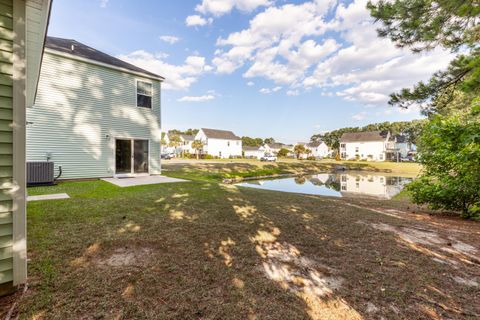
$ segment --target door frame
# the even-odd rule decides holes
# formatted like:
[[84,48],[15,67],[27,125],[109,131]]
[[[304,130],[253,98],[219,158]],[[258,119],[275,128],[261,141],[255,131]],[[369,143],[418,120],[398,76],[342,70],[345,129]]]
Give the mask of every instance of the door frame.
[[[118,178],[133,177],[150,176],[151,150],[151,140],[147,138],[131,137],[124,137],[118,136],[113,138],[113,158],[114,162],[113,171],[114,172],[113,177]],[[116,174],[116,140],[129,140],[131,144],[131,168],[130,173],[122,173]],[[148,141],[148,172],[144,173],[134,173],[134,141],[139,140]]]

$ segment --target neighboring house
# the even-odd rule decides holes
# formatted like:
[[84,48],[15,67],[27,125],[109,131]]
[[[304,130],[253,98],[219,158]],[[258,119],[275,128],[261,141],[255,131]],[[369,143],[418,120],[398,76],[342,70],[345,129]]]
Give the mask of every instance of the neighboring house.
[[194,140],[199,140],[203,142],[204,146],[202,152],[204,154],[208,154],[212,156],[221,158],[240,157],[242,156],[242,142],[241,138],[237,136],[231,131],[213,129],[201,128],[197,134]]
[[44,43],[50,12],[51,0],[2,0],[0,7],[0,107],[0,207],[0,296],[14,292],[17,286],[26,282],[27,274],[26,219],[26,162],[25,149],[26,141],[25,128],[26,120],[25,109],[34,103],[43,52]]
[[353,160],[384,161],[394,153],[395,142],[390,139],[390,133],[386,131],[372,131],[370,132],[360,132],[344,133],[340,139],[340,155],[342,160]]
[[160,174],[160,143],[161,139],[160,120],[160,87],[164,78],[94,49],[74,40],[48,37],[46,43],[39,83],[37,99],[35,105],[27,110],[27,161],[54,161],[56,171],[61,165],[62,179]]
[[192,148],[192,144],[195,139],[195,136],[193,135],[180,134],[181,145],[180,148],[182,153],[186,153],[195,154],[196,150]]
[[280,149],[286,149],[290,151],[291,152],[293,152],[293,145],[289,145],[281,143],[269,143],[264,145],[265,153],[269,154],[273,154],[276,155]]
[[326,157],[330,155],[330,150],[329,148],[324,141],[318,141],[314,142],[311,142],[305,145],[305,148],[311,150],[310,156],[314,156],[316,158],[322,158]]
[[259,159],[265,155],[265,148],[262,146],[255,146],[257,147],[251,146],[243,146],[243,156],[246,158],[254,158]]

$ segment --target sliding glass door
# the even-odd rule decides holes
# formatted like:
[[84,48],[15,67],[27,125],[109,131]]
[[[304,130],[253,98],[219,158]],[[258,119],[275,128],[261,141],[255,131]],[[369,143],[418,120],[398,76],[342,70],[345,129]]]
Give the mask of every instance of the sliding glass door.
[[116,139],[115,144],[115,174],[117,175],[144,174],[149,172],[149,140],[129,139]]
[[149,145],[149,144],[148,140],[134,140],[134,173],[148,173]]

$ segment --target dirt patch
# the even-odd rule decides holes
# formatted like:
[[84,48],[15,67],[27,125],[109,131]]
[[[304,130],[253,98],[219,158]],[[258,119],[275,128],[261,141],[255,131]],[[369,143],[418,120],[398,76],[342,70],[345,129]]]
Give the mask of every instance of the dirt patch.
[[472,279],[468,279],[457,276],[454,276],[453,279],[456,282],[463,285],[470,287],[478,287],[479,285],[479,284],[476,280]]
[[[479,264],[480,260],[477,255],[478,253],[478,249],[451,236],[447,237],[443,237],[438,233],[432,230],[428,230],[423,228],[410,227],[402,226],[398,227],[383,223],[370,223],[369,225],[378,230],[392,232],[395,234],[418,251],[425,253],[431,256],[435,261],[455,265],[458,263],[454,260],[443,256],[440,252],[445,252],[449,253],[459,260],[470,264],[474,263]],[[423,248],[419,247],[419,245],[434,247],[433,251],[425,247]]]
[[127,247],[115,249],[113,253],[109,256],[95,259],[96,264],[100,266],[119,267],[136,266],[140,267],[145,265],[145,264],[150,258],[152,254],[152,250],[149,248],[130,248]]

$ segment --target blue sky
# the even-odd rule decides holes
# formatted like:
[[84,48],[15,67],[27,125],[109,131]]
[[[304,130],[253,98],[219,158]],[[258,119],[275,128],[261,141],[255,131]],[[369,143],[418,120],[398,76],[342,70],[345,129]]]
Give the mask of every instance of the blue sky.
[[180,129],[206,127],[233,130],[238,136],[273,137],[279,141],[290,143],[307,140],[313,134],[348,126],[359,126],[374,122],[410,120],[421,117],[415,108],[405,111],[390,107],[386,103],[390,92],[428,78],[434,72],[446,66],[451,58],[450,54],[439,50],[419,55],[398,49],[388,40],[377,38],[374,25],[365,8],[366,0],[340,1],[328,0],[293,1],[276,0],[183,0],[179,1],[83,0],[54,0],[48,35],[73,39],[130,62],[167,78],[162,95],[162,115],[164,129]]

